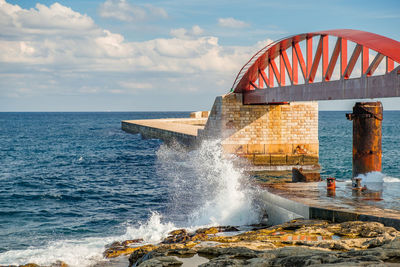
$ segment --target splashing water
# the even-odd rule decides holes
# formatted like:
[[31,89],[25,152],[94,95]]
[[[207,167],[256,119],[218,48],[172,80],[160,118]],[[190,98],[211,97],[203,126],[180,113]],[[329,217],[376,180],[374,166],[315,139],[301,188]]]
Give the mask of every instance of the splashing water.
[[164,186],[170,195],[170,202],[166,214],[162,215],[156,212],[152,212],[151,216],[147,221],[136,226],[128,225],[125,234],[118,236],[87,238],[76,240],[63,240],[51,241],[45,247],[31,248],[24,250],[11,250],[0,254],[0,263],[5,264],[24,264],[28,262],[32,262],[42,265],[48,265],[58,260],[64,261],[73,267],[78,266],[89,266],[105,260],[102,255],[106,245],[116,241],[143,238],[145,243],[157,243],[167,236],[169,232],[179,227],[184,227],[190,230],[201,226],[220,225],[245,225],[259,222],[259,212],[253,201],[255,191],[248,186],[248,177],[233,165],[231,160],[222,155],[219,141],[205,141],[197,150],[189,152],[178,145],[173,147],[162,145],[157,153],[158,172],[162,175]]
[[142,238],[145,243],[156,243],[162,240],[172,230],[176,228],[172,223],[161,223],[162,216],[154,211],[147,222],[143,223],[136,227],[132,226],[127,226],[126,233],[120,236],[112,236],[100,238],[87,238],[76,240],[61,240],[49,242],[48,246],[37,248],[31,248],[24,250],[11,250],[4,253],[0,254],[0,262],[5,265],[12,264],[25,264],[29,262],[35,263],[41,265],[49,265],[59,260],[66,262],[69,266],[74,267],[90,266],[105,260],[102,255],[106,245],[116,241],[121,241]]
[[170,204],[168,218],[173,219],[185,227],[190,227],[208,225],[244,225],[258,222],[259,218],[259,213],[253,202],[254,191],[248,185],[248,178],[244,173],[234,166],[233,162],[222,154],[219,140],[210,140],[203,142],[197,150],[189,152],[184,151],[179,146],[175,145],[174,148],[162,146],[157,154],[159,162],[159,169],[170,184],[171,203]]

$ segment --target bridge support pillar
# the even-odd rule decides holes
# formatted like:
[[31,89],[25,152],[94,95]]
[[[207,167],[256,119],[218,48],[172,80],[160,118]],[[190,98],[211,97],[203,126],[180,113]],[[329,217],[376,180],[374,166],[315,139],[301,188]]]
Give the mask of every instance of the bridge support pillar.
[[243,102],[242,94],[231,93],[216,98],[204,130],[199,132],[199,138],[217,138],[221,139],[221,144],[225,153],[232,154],[248,159],[254,165],[262,167],[268,170],[290,170],[294,167],[301,167],[306,170],[319,168],[318,161],[319,153],[318,130],[318,102],[293,102],[288,104],[266,105],[244,105]]
[[383,108],[381,102],[357,102],[353,108],[353,113],[345,115],[348,119],[353,121],[353,177],[357,177],[359,174],[363,174],[374,171],[381,171],[382,143],[382,130]]

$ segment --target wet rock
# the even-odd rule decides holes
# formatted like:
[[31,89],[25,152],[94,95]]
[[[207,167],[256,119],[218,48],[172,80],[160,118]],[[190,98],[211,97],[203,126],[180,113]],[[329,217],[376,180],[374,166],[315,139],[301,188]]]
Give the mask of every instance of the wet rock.
[[221,244],[217,245],[216,247],[224,248],[229,247],[244,247],[255,250],[264,250],[273,249],[277,248],[276,245],[271,242],[265,241],[261,241],[255,240],[257,241],[242,241],[229,243]]
[[178,256],[183,257],[181,256],[190,257],[197,253],[197,251],[193,249],[189,248],[183,248],[179,249],[171,249],[169,250],[167,255],[170,256]]
[[213,259],[206,263],[199,265],[199,267],[241,267],[245,265],[245,261],[243,260],[235,259],[228,257],[219,257],[214,259]]
[[208,262],[200,266],[318,266],[322,265],[341,266],[364,266],[371,264],[378,266],[385,264],[400,263],[400,233],[394,229],[375,222],[361,222],[331,223],[320,220],[294,220],[287,223],[271,227],[254,230],[232,236],[214,235],[219,231],[224,231],[216,227],[199,229],[193,234],[181,229],[171,232],[169,237],[161,244],[148,250],[138,250],[130,255],[130,265],[142,266],[146,263],[150,266],[164,266],[168,263],[159,262],[158,258],[175,256],[182,257],[190,257],[196,254],[212,259]]
[[56,262],[50,265],[49,267],[68,267],[69,265],[62,261],[56,261]]
[[129,258],[129,267],[133,266],[135,264],[147,254],[154,249],[156,248],[154,247],[144,246],[139,248],[132,253]]
[[337,235],[351,237],[349,238],[354,238],[358,236],[361,237],[365,237],[369,238],[376,237],[385,233],[387,233],[394,236],[398,235],[398,231],[391,227],[386,227],[382,224],[377,222],[369,222],[353,221],[349,221],[351,222],[346,222],[338,224],[333,224],[327,227],[327,230]]
[[204,247],[206,248],[201,248],[197,251],[199,255],[202,255],[208,257],[217,257],[221,255],[229,255],[230,257],[242,259],[246,259],[253,258],[258,256],[259,252],[253,250],[245,247],[230,247],[226,248],[216,247]]
[[170,256],[161,256],[159,257],[155,257],[150,259],[143,262],[138,265],[140,267],[160,267],[175,266],[179,266],[183,264],[184,263],[180,261],[175,258],[176,257]]
[[176,229],[178,230],[174,230],[169,233],[170,236],[184,235],[188,233],[187,232],[186,229]]
[[143,239],[135,239],[131,240],[126,240],[121,243],[122,246],[127,246],[131,244],[135,244],[140,243],[144,241]]
[[246,261],[246,265],[244,266],[255,267],[264,267],[273,266],[272,263],[271,259],[265,258],[253,258]]
[[216,226],[218,227],[203,228],[197,229],[195,233],[198,234],[206,234],[206,235],[219,233],[220,232],[233,232],[238,231],[240,230],[233,226]]
[[103,256],[106,258],[112,258],[117,257],[122,255],[126,255],[131,253],[135,251],[141,249],[145,249],[152,250],[157,246],[151,245],[143,245],[145,246],[135,247],[112,247],[103,252]]

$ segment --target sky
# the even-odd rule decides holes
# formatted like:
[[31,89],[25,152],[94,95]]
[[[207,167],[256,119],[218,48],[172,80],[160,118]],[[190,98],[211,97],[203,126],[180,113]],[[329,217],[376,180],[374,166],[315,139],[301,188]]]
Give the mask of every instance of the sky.
[[[210,110],[216,96],[229,92],[237,73],[253,54],[270,42],[290,35],[322,30],[348,28],[373,32],[400,41],[400,2],[396,0],[329,1],[319,0],[240,1],[232,0],[135,0],[71,0],[67,1],[31,0],[0,0],[0,111],[181,111]],[[356,100],[346,101],[320,101],[320,110],[350,110]],[[400,98],[383,99],[384,109],[400,109]]]

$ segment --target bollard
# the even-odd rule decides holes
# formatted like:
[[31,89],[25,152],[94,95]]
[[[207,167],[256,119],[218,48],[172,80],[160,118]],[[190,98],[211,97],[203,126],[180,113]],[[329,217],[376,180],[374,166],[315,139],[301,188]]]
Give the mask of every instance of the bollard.
[[359,174],[365,174],[374,171],[381,171],[382,141],[382,128],[383,110],[381,102],[357,102],[353,108],[353,113],[346,114],[346,118],[353,121],[353,177],[355,177]]
[[362,190],[363,188],[361,184],[361,181],[362,179],[358,177],[354,178],[352,180],[352,189],[355,190]]
[[330,177],[328,178],[327,179],[327,196],[330,197],[335,197],[336,195],[336,193],[335,188],[336,190],[335,178],[331,177]]
[[335,178],[331,177],[330,177],[328,178],[327,179],[327,189],[331,190],[335,190],[336,187],[335,182]]

